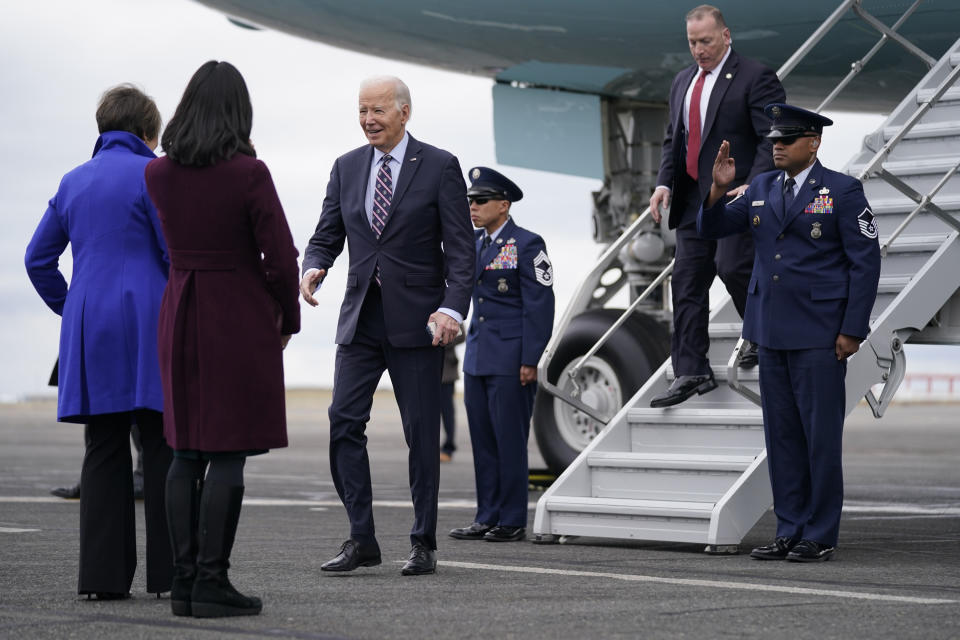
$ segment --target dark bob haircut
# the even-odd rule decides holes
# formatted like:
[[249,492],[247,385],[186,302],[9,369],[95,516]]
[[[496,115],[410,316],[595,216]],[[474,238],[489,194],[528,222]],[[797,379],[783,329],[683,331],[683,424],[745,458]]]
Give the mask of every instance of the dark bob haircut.
[[158,136],[162,122],[158,108],[153,100],[132,84],[122,84],[108,90],[101,96],[96,113],[98,129],[101,134],[108,131],[125,131],[133,134],[146,141],[153,140]]
[[200,67],[191,78],[180,102],[162,137],[162,147],[168,157],[179,164],[190,166],[208,166],[230,158],[237,152],[256,157],[256,153],[250,143],[250,134],[252,126],[252,108],[247,88],[242,76],[234,66],[228,63],[210,60]]

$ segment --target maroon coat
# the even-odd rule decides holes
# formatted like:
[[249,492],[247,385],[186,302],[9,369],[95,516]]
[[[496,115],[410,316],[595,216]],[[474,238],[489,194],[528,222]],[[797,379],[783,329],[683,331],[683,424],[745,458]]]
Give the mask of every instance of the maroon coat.
[[157,208],[170,255],[170,277],[161,304],[158,335],[161,376],[163,386],[165,437],[172,448],[214,452],[279,448],[287,445],[281,335],[297,333],[300,327],[298,254],[266,164],[239,152],[230,159],[209,167],[184,167],[165,157],[150,162],[145,171],[148,192]]

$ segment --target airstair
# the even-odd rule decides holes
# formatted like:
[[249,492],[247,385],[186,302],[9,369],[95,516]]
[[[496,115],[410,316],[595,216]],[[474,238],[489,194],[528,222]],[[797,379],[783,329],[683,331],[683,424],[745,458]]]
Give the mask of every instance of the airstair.
[[[744,537],[772,504],[764,443],[757,370],[742,370],[735,365],[742,345],[740,319],[729,298],[711,313],[709,358],[720,388],[667,409],[650,409],[650,399],[667,388],[675,377],[668,359],[609,422],[539,500],[533,529],[539,542],[555,541],[559,536],[583,536],[705,544],[709,552],[735,552]],[[928,63],[930,71],[874,133],[866,137],[862,149],[844,169],[862,180],[879,228],[883,259],[878,295],[871,316],[871,333],[848,363],[846,408],[848,415],[864,396],[876,417],[881,417],[902,380],[905,366],[903,343],[960,344],[960,148],[960,39],[937,62],[905,41],[895,31],[919,2],[893,27],[873,24],[854,0],[846,0],[779,72],[782,79],[849,9],[881,31],[881,39],[817,110],[822,109],[884,42],[895,41]],[[557,381],[552,393],[576,387],[575,381]],[[641,228],[650,214],[646,211],[623,235]],[[587,365],[599,342],[579,363]],[[569,402],[588,410],[572,393]],[[541,362],[541,374],[550,358],[549,351]],[[657,282],[669,275],[671,263]]]

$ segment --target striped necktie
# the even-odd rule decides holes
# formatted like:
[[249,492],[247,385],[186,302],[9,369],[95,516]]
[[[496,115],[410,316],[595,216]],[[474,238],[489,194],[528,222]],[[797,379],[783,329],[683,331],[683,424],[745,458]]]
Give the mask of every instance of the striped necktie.
[[[378,239],[382,235],[389,212],[393,189],[392,182],[392,174],[389,163],[393,158],[387,153],[383,158],[376,177],[372,216],[371,226]],[[380,267],[378,262],[375,272],[375,279],[378,285],[382,285],[380,271]]]

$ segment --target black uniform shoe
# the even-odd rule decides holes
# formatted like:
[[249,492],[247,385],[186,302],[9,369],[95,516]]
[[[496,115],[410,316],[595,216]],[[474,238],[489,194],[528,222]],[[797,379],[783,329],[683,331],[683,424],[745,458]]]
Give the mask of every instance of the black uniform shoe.
[[436,570],[436,552],[428,549],[424,546],[416,543],[412,548],[408,559],[402,568],[401,574],[405,576],[434,574]]
[[80,485],[79,483],[72,487],[63,487],[52,489],[49,493],[54,496],[66,499],[80,499]]
[[695,394],[704,394],[716,388],[717,384],[711,371],[708,375],[680,376],[675,379],[667,391],[653,398],[650,404],[651,408],[660,408],[672,406],[683,402]]
[[494,528],[492,525],[475,522],[466,527],[452,529],[449,533],[450,537],[463,540],[481,540],[487,532]]
[[338,555],[320,566],[322,571],[339,572],[351,571],[359,567],[369,567],[381,565],[381,554],[378,547],[362,548],[360,543],[350,538],[344,542]]
[[525,538],[525,527],[504,526],[498,525],[486,533],[483,538],[485,541],[498,542],[519,541]]
[[747,342],[746,347],[741,351],[738,362],[739,368],[746,369],[751,369],[758,365],[758,344],[751,342]]
[[792,548],[785,558],[789,561],[800,562],[818,562],[830,560],[833,556],[836,548],[834,547],[808,540],[802,540]]
[[785,537],[777,537],[772,544],[759,547],[752,550],[750,556],[755,559],[762,560],[781,560],[785,559],[790,551],[797,545],[797,540]]

